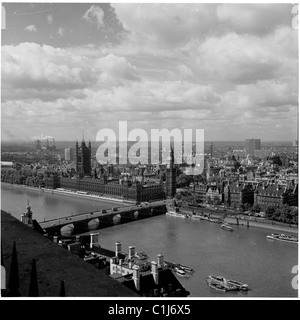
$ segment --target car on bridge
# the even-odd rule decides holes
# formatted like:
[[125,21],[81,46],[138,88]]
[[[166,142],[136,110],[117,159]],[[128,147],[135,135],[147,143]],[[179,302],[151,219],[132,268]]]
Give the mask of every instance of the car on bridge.
[[115,207],[114,206],[113,211],[118,211],[118,209],[119,208]]
[[107,213],[107,210],[106,209],[102,209],[102,213]]

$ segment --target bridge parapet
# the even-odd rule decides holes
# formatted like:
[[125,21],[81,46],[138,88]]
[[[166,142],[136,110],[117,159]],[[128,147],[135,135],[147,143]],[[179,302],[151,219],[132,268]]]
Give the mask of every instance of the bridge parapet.
[[52,234],[59,235],[63,231],[69,234],[72,230],[77,233],[89,231],[119,223],[124,223],[141,218],[149,217],[153,215],[166,213],[165,203],[162,201],[144,204],[109,209],[84,213],[41,222],[40,226],[47,231],[48,234]]

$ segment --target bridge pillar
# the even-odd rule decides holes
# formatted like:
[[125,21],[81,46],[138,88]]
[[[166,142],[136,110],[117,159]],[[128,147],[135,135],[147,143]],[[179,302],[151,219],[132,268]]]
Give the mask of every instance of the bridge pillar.
[[64,226],[60,229],[60,234],[63,236],[71,236],[73,232],[75,227],[73,223],[69,224],[68,224]]
[[99,226],[100,222],[98,218],[94,218],[96,219],[93,219],[87,222],[87,226],[88,230],[96,230]]
[[137,219],[138,219],[139,213],[140,212],[136,211],[133,213],[134,218]]
[[120,223],[121,219],[121,216],[122,215],[118,214],[116,215],[112,218],[113,224],[116,224]]

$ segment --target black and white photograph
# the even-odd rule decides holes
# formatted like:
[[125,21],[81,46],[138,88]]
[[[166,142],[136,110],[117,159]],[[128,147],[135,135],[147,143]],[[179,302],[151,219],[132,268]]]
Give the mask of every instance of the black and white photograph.
[[[30,299],[92,299],[114,301],[100,312],[108,315],[152,316],[197,315],[197,311],[189,302],[193,300],[221,300],[298,299],[298,95],[299,91],[298,4],[289,2],[244,3],[158,2],[10,2],[1,3],[1,300]],[[150,308],[134,303],[143,301],[151,302]]]

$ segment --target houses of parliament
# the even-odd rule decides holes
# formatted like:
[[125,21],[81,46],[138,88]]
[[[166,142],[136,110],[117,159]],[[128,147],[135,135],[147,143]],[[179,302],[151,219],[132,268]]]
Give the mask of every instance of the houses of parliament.
[[122,199],[125,201],[131,201],[137,203],[148,201],[162,200],[168,198],[173,198],[176,192],[176,170],[174,162],[174,152],[172,148],[170,154],[170,164],[166,171],[166,182],[144,179],[142,170],[139,177],[127,174],[121,175],[117,178],[111,178],[110,173],[113,165],[108,165],[106,172],[102,166],[98,175],[95,169],[92,173],[91,156],[92,156],[91,143],[86,144],[84,140],[80,144],[76,142],[75,154],[76,158],[76,173],[75,177],[64,177],[57,172],[49,173],[45,178],[45,187],[51,189],[62,188],[67,190],[87,192],[89,194],[112,198]]

